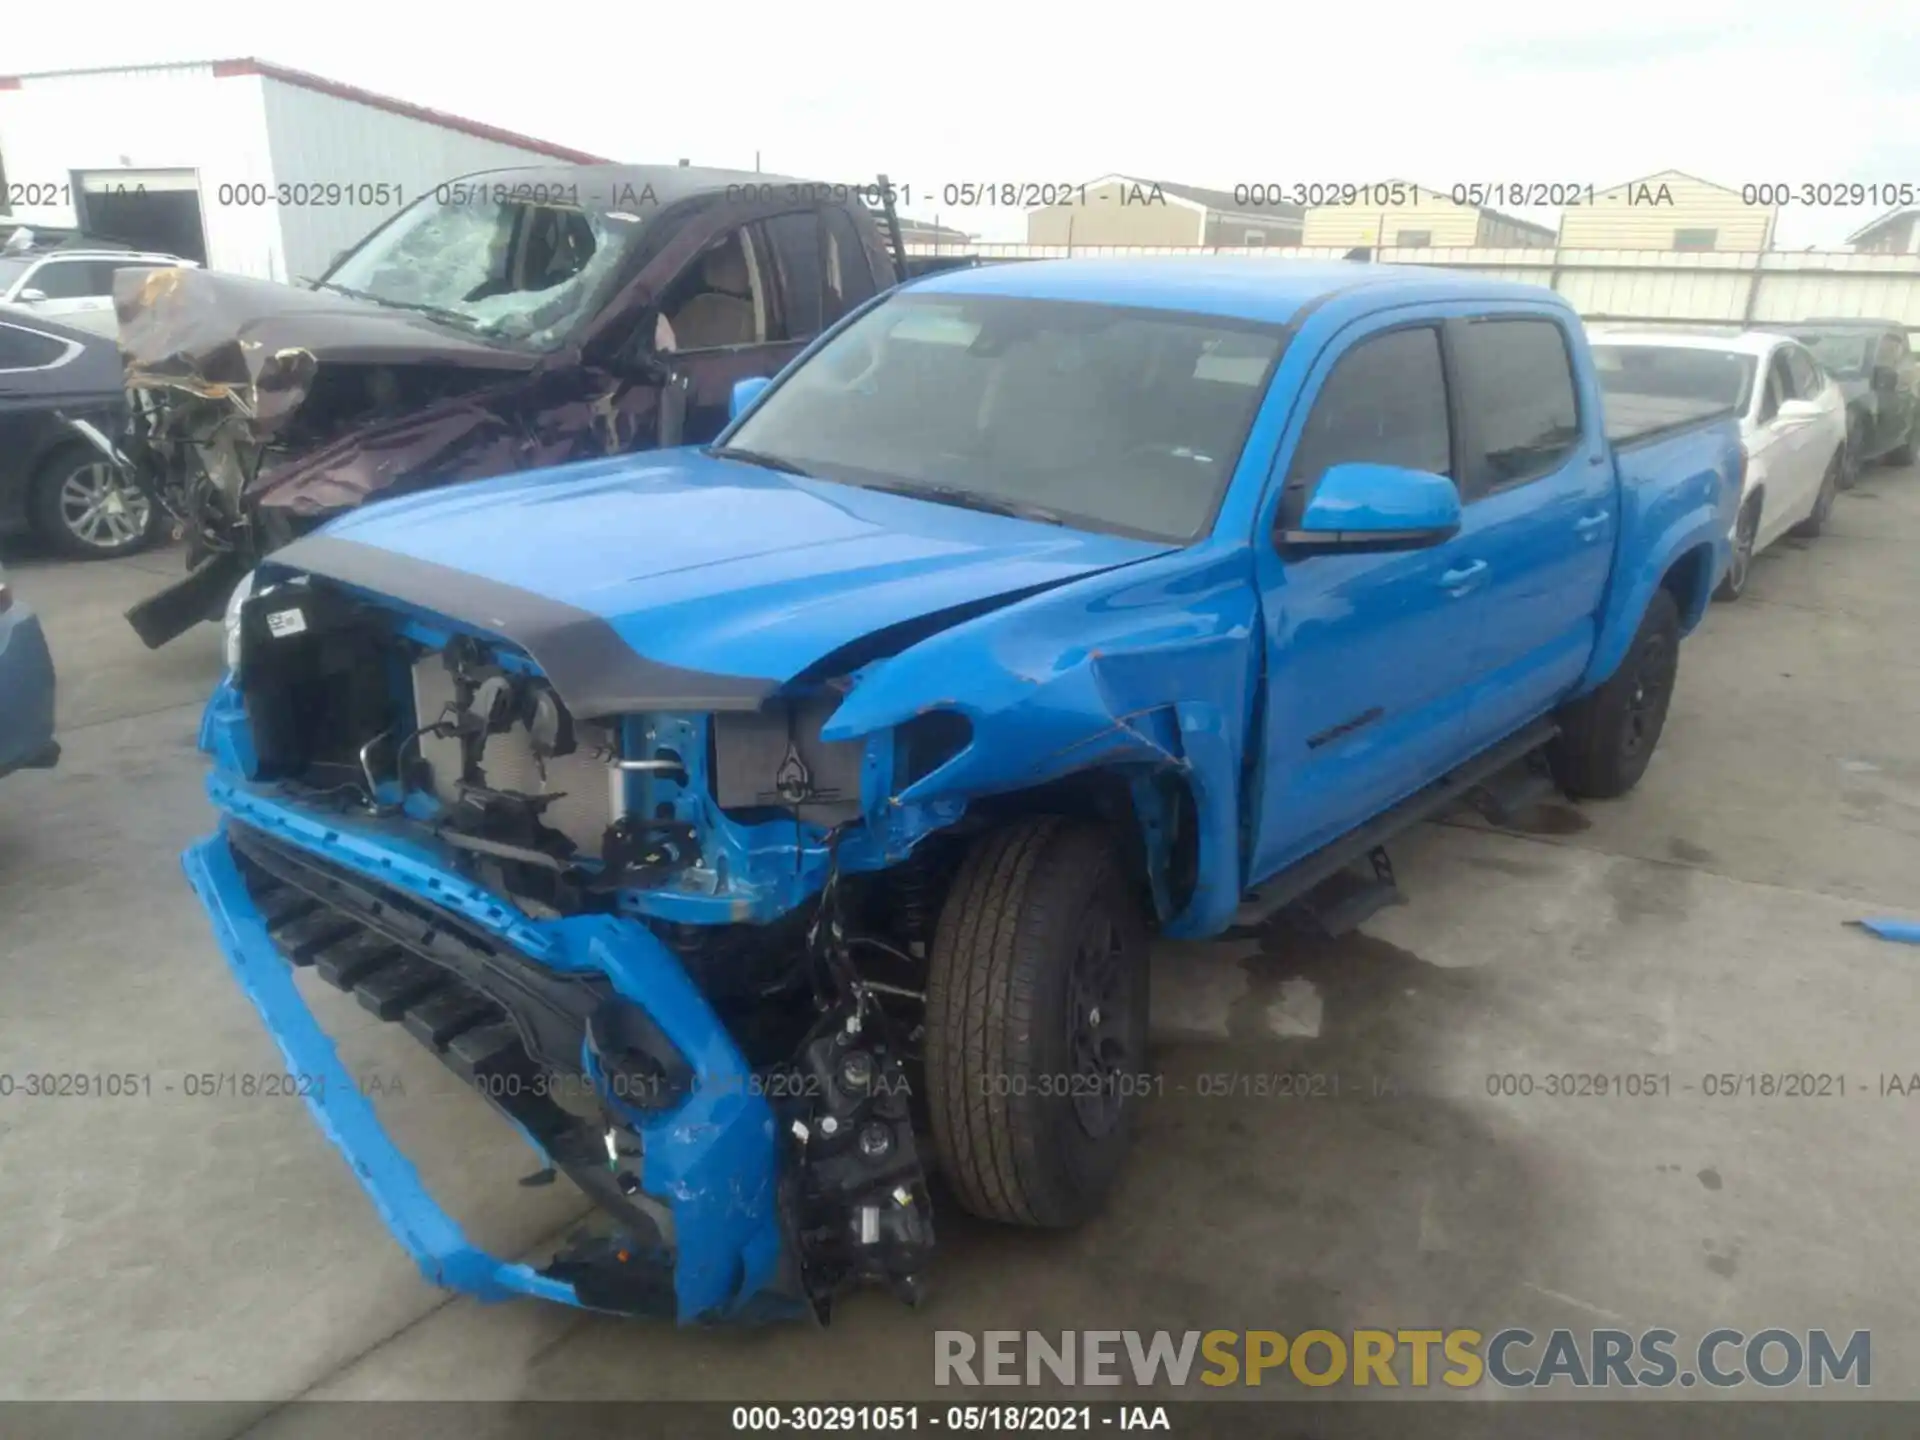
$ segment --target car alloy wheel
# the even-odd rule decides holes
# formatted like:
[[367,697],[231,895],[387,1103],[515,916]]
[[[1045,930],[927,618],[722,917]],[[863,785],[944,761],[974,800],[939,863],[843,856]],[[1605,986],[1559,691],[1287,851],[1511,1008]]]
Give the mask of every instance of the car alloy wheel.
[[136,548],[146,537],[151,520],[151,500],[137,488],[126,484],[110,464],[102,460],[82,464],[67,473],[57,491],[56,514],[63,529],[78,548],[104,555]]
[[1068,1002],[1069,1053],[1074,1065],[1073,1106],[1078,1122],[1087,1135],[1098,1140],[1118,1127],[1123,1106],[1122,1077],[1130,1074],[1138,1058],[1130,1054],[1132,989],[1126,982],[1126,946],[1114,919],[1097,909],[1089,915],[1070,972]]
[[1742,509],[1737,523],[1729,565],[1718,592],[1719,597],[1725,600],[1737,599],[1743,593],[1748,580],[1752,564],[1759,519],[1759,507],[1751,502]]
[[1630,761],[1656,741],[1663,724],[1677,667],[1677,651],[1670,637],[1663,632],[1645,636],[1639,650],[1631,697],[1628,702],[1621,740],[1623,758]]

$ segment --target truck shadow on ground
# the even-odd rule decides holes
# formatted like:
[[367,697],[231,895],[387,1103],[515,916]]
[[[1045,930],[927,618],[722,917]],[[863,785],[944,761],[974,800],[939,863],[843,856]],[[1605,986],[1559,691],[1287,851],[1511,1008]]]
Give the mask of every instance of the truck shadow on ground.
[[[1538,1229],[1540,1183],[1523,1162],[1518,1141],[1488,1128],[1486,1114],[1425,1082],[1481,997],[1476,971],[1440,969],[1393,945],[1358,933],[1334,941],[1279,933],[1263,945],[1165,945],[1156,959],[1156,991],[1198,968],[1225,995],[1208,1032],[1160,1033],[1151,1058],[1153,1095],[1139,1108],[1131,1165],[1103,1214],[1075,1232],[1008,1229],[967,1216],[935,1182],[939,1247],[928,1302],[914,1311],[875,1291],[842,1300],[827,1331],[802,1324],[751,1331],[675,1331],[592,1316],[569,1316],[524,1363],[520,1393],[527,1398],[603,1397],[632,1388],[631,1346],[665,1346],[685,1363],[651,1367],[647,1393],[692,1396],[714,1395],[715,1365],[751,1364],[763,1393],[806,1398],[1121,1398],[1132,1395],[1257,1399],[1327,1397],[1271,1370],[1261,1388],[1200,1386],[1197,1355],[1187,1385],[1066,1390],[1051,1380],[1014,1392],[935,1389],[936,1332],[1134,1330],[1334,1330],[1480,1325],[1520,1280]],[[1303,984],[1317,996],[1318,1015],[1301,1020]]]

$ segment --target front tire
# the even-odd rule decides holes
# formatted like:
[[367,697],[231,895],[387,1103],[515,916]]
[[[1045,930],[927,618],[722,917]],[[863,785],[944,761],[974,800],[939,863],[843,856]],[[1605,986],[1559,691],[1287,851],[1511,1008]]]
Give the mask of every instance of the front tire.
[[88,446],[70,446],[56,451],[41,467],[30,499],[34,529],[42,541],[63,555],[80,559],[104,559],[136,553],[151,544],[160,529],[160,510],[142,490],[126,482],[103,456]]
[[1758,494],[1746,501],[1737,519],[1728,569],[1714,593],[1714,598],[1724,602],[1737,601],[1743,593],[1750,577],[1761,514],[1762,500]]
[[1846,438],[1843,445],[1843,469],[1839,486],[1841,490],[1851,490],[1857,483],[1862,469],[1865,440],[1864,426],[1856,415],[1849,413]]
[[935,1158],[963,1207],[981,1217],[1024,1226],[1062,1228],[1079,1224],[1099,1208],[1121,1171],[1139,1098],[1134,1083],[1146,1070],[1148,933],[1143,911],[1103,830],[1055,815],[1015,820],[979,839],[964,861],[943,904],[931,953],[927,999],[926,1070]]
[[1572,798],[1613,799],[1632,789],[1644,773],[1664,726],[1675,680],[1680,632],[1678,606],[1672,593],[1663,587],[1655,591],[1629,650],[1614,674],[1595,690],[1566,706],[1560,716],[1561,732],[1547,749],[1555,780]]

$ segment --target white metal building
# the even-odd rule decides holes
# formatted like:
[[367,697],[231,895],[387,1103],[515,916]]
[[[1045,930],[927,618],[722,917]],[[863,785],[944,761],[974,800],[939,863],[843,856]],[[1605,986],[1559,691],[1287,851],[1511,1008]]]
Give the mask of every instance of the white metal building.
[[336,255],[405,203],[454,176],[506,165],[600,162],[601,158],[253,59],[0,76],[0,216],[31,226],[71,227],[197,260],[211,268],[283,281],[320,275]]

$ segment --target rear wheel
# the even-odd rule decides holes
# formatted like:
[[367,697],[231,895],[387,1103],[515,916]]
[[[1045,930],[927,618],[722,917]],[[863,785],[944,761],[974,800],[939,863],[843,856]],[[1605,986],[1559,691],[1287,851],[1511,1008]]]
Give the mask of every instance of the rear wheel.
[[1745,590],[1750,575],[1761,514],[1762,497],[1757,494],[1747,500],[1737,519],[1728,568],[1715,592],[1715,599],[1731,602],[1738,599]]
[[1574,798],[1613,798],[1629,791],[1644,773],[1664,726],[1677,671],[1679,612],[1673,593],[1664,588],[1655,591],[1629,650],[1614,675],[1594,691],[1567,706],[1560,715],[1561,733],[1547,749],[1555,780]]
[[1807,518],[1794,527],[1794,535],[1811,540],[1819,536],[1831,515],[1839,486],[1839,478],[1844,466],[1843,451],[1838,451],[1830,462],[1822,481],[1813,509]]
[[943,904],[930,960],[927,1006],[926,1070],[935,1155],[960,1202],[976,1215],[1013,1224],[1057,1228],[1075,1225],[1095,1212],[1116,1180],[1130,1143],[1137,1079],[1145,1070],[1148,926],[1105,832],[1059,816],[1021,818],[981,838],[965,860]]
[[1862,457],[1865,442],[1863,426],[1858,416],[1850,413],[1848,417],[1846,438],[1843,447],[1843,467],[1839,487],[1842,491],[1852,489],[1857,483],[1862,466]]
[[109,558],[136,552],[151,543],[159,528],[159,512],[142,490],[126,481],[104,457],[88,446],[60,449],[43,465],[35,484],[31,503],[35,528],[41,540],[65,555],[86,559]]

